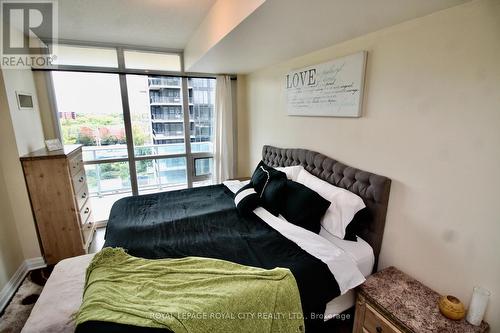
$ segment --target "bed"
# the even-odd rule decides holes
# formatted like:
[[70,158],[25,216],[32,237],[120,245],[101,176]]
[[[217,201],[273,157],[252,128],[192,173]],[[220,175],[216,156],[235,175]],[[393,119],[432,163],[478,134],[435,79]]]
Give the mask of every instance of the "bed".
[[[212,186],[122,199],[113,206],[108,223],[105,246],[125,248],[131,255],[146,258],[180,258],[188,256],[198,256],[226,260],[245,265],[266,268],[282,267],[289,268],[297,282],[304,314],[315,314],[305,318],[306,331],[313,332],[321,331],[333,321],[325,321],[325,314],[339,313],[352,304],[352,292],[341,295],[342,284],[331,272],[325,262],[305,251],[299,242],[292,242],[277,230],[272,217],[267,218],[263,215],[240,216],[234,206],[234,194],[224,185]],[[360,237],[357,242],[330,239],[352,257],[365,277],[375,268],[381,245],[391,182],[388,178],[350,167],[316,152],[303,149],[284,149],[264,145],[262,159],[268,165],[274,167],[301,165],[310,173],[336,186],[344,188],[360,196],[366,204],[370,219],[357,233]],[[106,331],[142,331],[137,328],[98,322],[87,324],[84,328],[93,332]],[[37,318],[36,310],[28,322]],[[41,301],[45,300],[42,293]]]

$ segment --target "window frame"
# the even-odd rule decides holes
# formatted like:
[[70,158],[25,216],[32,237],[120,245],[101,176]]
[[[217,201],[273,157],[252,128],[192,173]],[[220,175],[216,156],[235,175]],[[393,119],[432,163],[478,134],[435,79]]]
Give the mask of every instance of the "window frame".
[[[74,46],[102,48],[112,48],[116,50],[118,67],[108,67],[65,65],[57,65],[40,68],[32,68],[33,71],[47,71],[48,95],[52,109],[58,137],[62,143],[61,126],[58,114],[56,98],[52,74],[55,71],[96,73],[117,74],[119,77],[120,91],[126,136],[127,158],[114,158],[92,161],[85,161],[83,165],[89,165],[120,162],[128,162],[129,167],[132,195],[135,196],[139,195],[139,189],[137,175],[136,162],[143,160],[155,160],[179,157],[186,157],[187,188],[193,188],[193,183],[209,179],[215,175],[195,176],[195,159],[213,157],[215,165],[215,154],[208,152],[192,153],[191,148],[190,132],[188,78],[200,78],[215,79],[214,74],[185,72],[183,54],[182,50],[142,47],[102,43],[90,43],[78,41],[59,40],[59,44]],[[136,156],[133,140],[131,115],[128,97],[128,90],[126,76],[130,75],[144,75],[149,76],[153,75],[177,77],[181,78],[184,132],[185,152],[177,154],[166,154],[150,156]],[[135,69],[125,68],[124,50],[133,51],[175,54],[179,56],[180,66],[180,71],[170,71]]]

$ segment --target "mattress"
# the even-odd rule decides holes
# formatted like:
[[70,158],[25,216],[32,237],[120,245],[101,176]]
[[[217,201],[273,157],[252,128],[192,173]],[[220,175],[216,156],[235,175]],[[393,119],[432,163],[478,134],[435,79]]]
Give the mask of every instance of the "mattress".
[[24,333],[73,333],[75,330],[75,324],[72,318],[81,305],[83,292],[86,269],[95,254],[90,254],[62,260],[58,263],[47,281],[32,311],[21,332]]
[[[300,296],[306,330],[313,330],[323,326],[322,317],[328,301],[363,282],[364,278],[352,259],[345,255],[343,251],[317,234],[312,233],[318,240],[309,244],[318,244],[320,252],[326,255],[327,259],[320,258],[299,246],[255,214],[240,214],[234,205],[234,194],[225,185],[215,185],[125,198],[119,200],[113,205],[107,225],[105,246],[124,248],[130,255],[148,259],[177,258],[193,256],[225,260],[243,265],[269,269],[277,267],[288,268],[294,276]],[[110,331],[109,322],[98,322],[90,331]],[[310,232],[297,226],[303,232]],[[134,328],[126,328],[132,332]],[[341,269],[347,265],[348,269]]]
[[[29,318],[22,332],[28,333],[33,332],[74,332],[75,327],[71,318],[80,306],[83,290],[85,271],[93,255],[86,255],[61,261],[55,268]],[[373,263],[373,252],[368,244],[361,239],[356,242],[344,241],[323,232],[322,236],[338,248],[343,249],[345,253],[351,257],[363,275],[366,276],[370,274]],[[354,297],[351,291],[334,299],[328,303],[325,313],[325,320],[331,318],[335,315],[340,313],[354,304]]]
[[[56,265],[29,317],[21,333],[72,333],[75,329],[74,323],[71,319],[73,314],[77,312],[81,303],[86,269],[94,254],[90,254],[63,260]],[[358,242],[345,241],[324,233],[319,233],[324,237],[341,248],[354,258],[361,272],[366,276],[370,275],[374,260],[373,252],[368,243],[358,237]],[[326,305],[325,320],[332,318],[354,305],[354,292],[351,290],[345,294],[335,298]]]

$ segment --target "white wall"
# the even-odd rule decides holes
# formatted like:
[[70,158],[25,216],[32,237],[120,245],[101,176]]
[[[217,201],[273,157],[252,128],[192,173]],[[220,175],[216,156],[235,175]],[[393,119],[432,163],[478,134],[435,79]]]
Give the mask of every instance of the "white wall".
[[49,85],[52,84],[50,74],[49,72],[37,71],[38,72],[33,72],[33,76],[36,88],[36,92],[38,101],[38,105],[42,128],[45,139],[55,139],[59,137],[59,129],[57,128],[58,120],[54,111],[53,110],[55,103],[51,98],[49,90]]
[[[1,162],[5,180],[7,199],[10,203],[17,233],[21,242],[22,254],[25,259],[39,257],[41,256],[35,225],[19,157],[27,153],[44,147],[44,138],[39,111],[33,75],[30,70],[22,70],[4,69],[2,73],[4,85],[2,96],[4,105],[8,104],[8,108],[2,109],[2,133]],[[17,104],[16,91],[33,94],[34,100],[34,110],[19,110]],[[5,104],[5,97],[8,102]]]
[[10,279],[14,273],[21,264],[24,258],[23,257],[22,249],[14,218],[13,209],[6,185],[9,175],[5,173],[4,166],[7,159],[11,157],[9,150],[4,148],[15,146],[15,140],[13,130],[11,125],[8,105],[3,82],[2,76],[0,71],[0,166],[0,291]]
[[[303,147],[316,150],[353,166],[390,177],[393,182],[379,268],[395,265],[443,294],[454,294],[468,304],[473,286],[482,285],[492,292],[486,319],[490,322],[493,332],[500,331],[500,268],[498,260],[500,239],[500,217],[498,209],[500,181],[500,0],[478,0],[414,20],[257,71],[238,81],[241,86],[239,94],[239,176],[248,175],[260,159],[262,146],[268,144],[283,147]],[[287,117],[284,106],[284,76],[288,71],[350,54],[361,50],[369,51],[363,117],[358,119],[314,117]]]
[[11,208],[9,200],[4,199],[9,197],[6,192],[3,172],[0,168],[0,199],[0,209],[1,213],[0,218],[0,292],[21,264],[23,260],[23,256],[22,251]]
[[[32,70],[23,70],[3,69],[3,74],[12,121],[15,132],[16,142],[20,156],[27,153],[44,147],[44,138],[41,120],[39,111],[35,84]],[[16,91],[33,94],[34,100],[34,106],[33,110],[19,110],[16,97]]]

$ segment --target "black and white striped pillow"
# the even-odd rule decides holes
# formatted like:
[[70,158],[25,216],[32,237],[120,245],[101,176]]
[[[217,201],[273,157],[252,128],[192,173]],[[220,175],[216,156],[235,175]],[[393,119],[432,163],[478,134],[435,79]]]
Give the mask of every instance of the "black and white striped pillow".
[[239,212],[243,214],[247,214],[251,213],[254,209],[258,207],[260,199],[258,194],[253,187],[251,183],[246,185],[236,192],[234,200],[236,206]]

